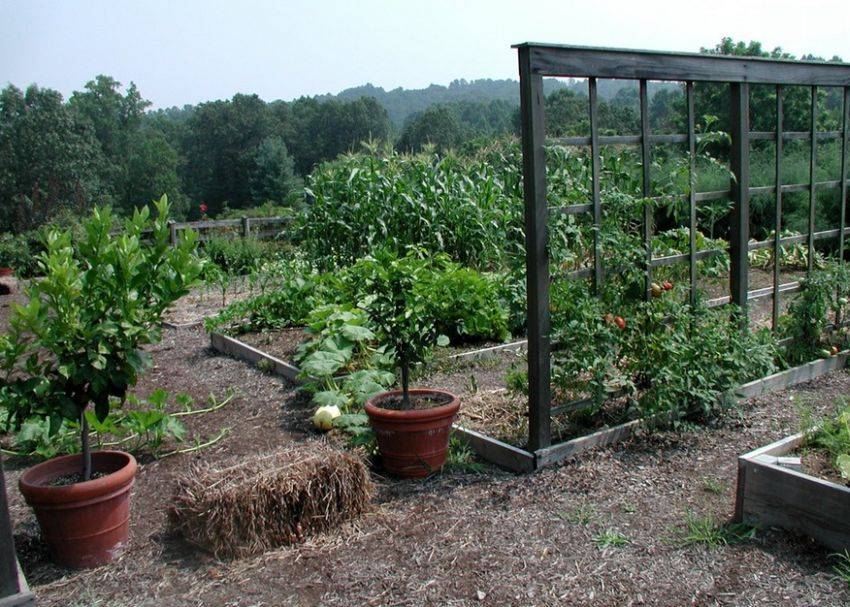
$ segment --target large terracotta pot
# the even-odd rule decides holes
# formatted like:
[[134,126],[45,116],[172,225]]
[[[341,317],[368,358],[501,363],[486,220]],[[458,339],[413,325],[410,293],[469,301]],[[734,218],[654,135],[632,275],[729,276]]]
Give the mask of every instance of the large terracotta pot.
[[138,465],[132,455],[118,451],[97,451],[92,453],[92,470],[107,475],[88,481],[62,486],[50,486],[51,482],[60,477],[80,472],[82,468],[82,455],[78,454],[54,458],[28,469],[20,476],[19,487],[28,504],[33,508],[52,557],[56,563],[73,568],[93,567],[109,562],[126,546],[129,535],[130,495]]
[[376,436],[384,469],[395,475],[412,478],[426,476],[440,469],[444,464],[448,453],[450,429],[459,409],[460,401],[458,397],[448,392],[429,389],[409,389],[410,397],[427,396],[445,400],[446,404],[428,409],[414,410],[398,410],[382,408],[381,404],[389,399],[399,398],[402,392],[398,390],[378,394],[366,402],[365,409]]

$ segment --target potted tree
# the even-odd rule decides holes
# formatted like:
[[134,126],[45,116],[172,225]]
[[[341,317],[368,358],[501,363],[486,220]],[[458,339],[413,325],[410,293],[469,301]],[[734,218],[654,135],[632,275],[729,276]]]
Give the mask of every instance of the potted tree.
[[165,196],[156,205],[157,217],[151,220],[149,208],[138,209],[119,235],[111,235],[112,217],[108,210],[96,209],[84,223],[84,236],[73,244],[70,232],[51,231],[46,238],[46,249],[39,261],[44,277],[28,288],[29,303],[13,308],[9,333],[0,338],[0,362],[5,375],[0,381],[0,403],[8,412],[6,423],[13,428],[32,418],[48,419],[51,433],[59,430],[65,420],[79,424],[81,453],[50,459],[25,471],[19,482],[20,490],[34,511],[55,562],[72,567],[94,566],[111,560],[127,541],[129,529],[129,500],[137,465],[132,455],[117,451],[90,451],[88,426],[90,419],[106,420],[112,406],[119,406],[150,359],[140,346],[159,341],[161,314],[197,280],[202,264],[195,254],[197,236],[188,232],[174,248],[169,245],[168,202]]
[[425,263],[409,256],[400,260],[390,253],[380,253],[375,257],[367,291],[372,294],[363,304],[368,311],[373,322],[392,347],[395,363],[401,374],[401,389],[380,393],[367,400],[365,409],[376,437],[384,469],[396,475],[406,477],[424,477],[440,469],[447,458],[451,425],[459,410],[460,402],[458,397],[448,392],[435,389],[413,389],[409,387],[411,366],[424,361],[430,348],[436,344],[445,345],[449,341],[443,336],[438,336],[428,312],[424,296],[415,288],[418,280],[426,270]]

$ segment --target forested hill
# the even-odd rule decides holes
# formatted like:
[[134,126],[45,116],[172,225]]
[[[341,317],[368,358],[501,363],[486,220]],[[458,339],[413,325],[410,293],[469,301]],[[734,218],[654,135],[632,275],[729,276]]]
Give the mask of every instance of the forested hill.
[[[397,129],[401,129],[408,118],[434,105],[460,102],[489,104],[494,101],[505,102],[513,106],[519,106],[519,84],[517,80],[509,79],[478,79],[474,80],[456,79],[447,86],[433,84],[423,89],[405,89],[400,87],[388,91],[371,83],[346,89],[336,94],[328,94],[316,96],[317,101],[335,100],[348,101],[366,97],[375,98],[387,111],[390,120]],[[570,89],[578,93],[586,92],[586,81],[550,79],[544,79],[544,91],[546,95],[562,89]],[[604,80],[599,82],[599,97],[604,100],[609,100],[615,97],[620,90],[629,84],[622,81]],[[653,83],[653,89],[676,88],[674,83]]]
[[[410,115],[420,112],[433,105],[465,101],[469,102],[488,103],[495,100],[507,102],[519,106],[519,86],[517,80],[507,79],[498,80],[488,79],[470,80],[461,79],[452,81],[448,86],[432,84],[426,88],[418,89],[396,88],[388,91],[381,87],[376,87],[370,83],[360,86],[346,89],[335,95],[331,94],[322,95],[315,97],[321,101],[332,99],[345,100],[349,101],[364,97],[373,97],[385,108],[392,123],[397,127],[401,127]],[[566,87],[566,83],[553,79],[545,79],[544,90],[547,94]]]

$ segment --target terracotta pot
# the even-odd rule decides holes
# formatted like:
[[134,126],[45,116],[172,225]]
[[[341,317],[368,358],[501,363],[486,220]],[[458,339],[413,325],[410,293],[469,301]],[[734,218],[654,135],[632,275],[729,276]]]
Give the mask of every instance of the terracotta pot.
[[409,389],[410,396],[427,395],[445,399],[447,404],[428,409],[414,410],[395,410],[382,408],[381,403],[392,398],[399,398],[403,391],[397,390],[378,394],[366,402],[365,409],[376,436],[384,469],[393,474],[407,478],[424,477],[440,469],[444,464],[448,453],[450,429],[459,409],[460,401],[458,397],[448,392],[429,389]]
[[20,476],[19,487],[27,502],[34,510],[45,540],[56,563],[73,568],[93,567],[109,562],[117,556],[127,543],[129,535],[130,495],[138,465],[132,455],[118,451],[97,451],[92,453],[92,471],[108,474],[89,481],[62,486],[50,486],[51,481],[63,476],[78,473],[82,470],[82,454],[76,454],[54,458],[28,469]]

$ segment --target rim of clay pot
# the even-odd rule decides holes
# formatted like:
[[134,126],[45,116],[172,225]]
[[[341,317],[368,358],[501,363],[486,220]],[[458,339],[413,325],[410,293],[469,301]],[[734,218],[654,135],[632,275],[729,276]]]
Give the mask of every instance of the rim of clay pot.
[[114,470],[101,477],[68,485],[54,486],[47,484],[52,480],[60,476],[81,470],[82,464],[82,453],[56,457],[36,465],[26,470],[19,479],[19,489],[31,501],[70,502],[84,500],[96,497],[132,482],[138,467],[136,460],[131,454],[121,451],[92,451],[92,471],[101,471],[105,468]]
[[452,393],[444,390],[425,388],[412,388],[407,391],[412,395],[434,394],[446,396],[450,399],[447,404],[425,409],[407,410],[401,410],[382,408],[379,403],[385,400],[402,395],[403,390],[392,390],[378,394],[367,400],[365,406],[367,413],[371,413],[384,418],[401,418],[408,420],[429,419],[454,414],[459,407],[460,399]]

